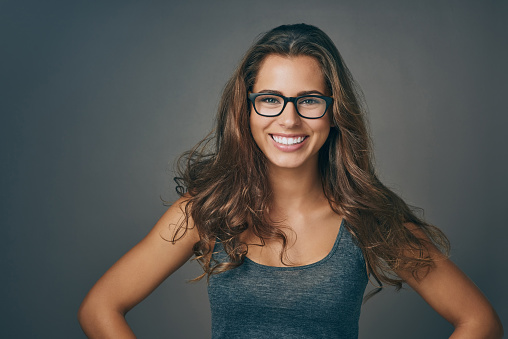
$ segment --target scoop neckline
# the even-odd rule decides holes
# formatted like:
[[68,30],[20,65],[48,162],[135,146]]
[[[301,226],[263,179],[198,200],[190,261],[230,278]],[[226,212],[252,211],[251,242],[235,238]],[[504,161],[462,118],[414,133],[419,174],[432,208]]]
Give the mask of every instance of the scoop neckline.
[[308,264],[304,265],[294,266],[273,266],[261,264],[252,260],[246,256],[244,258],[244,265],[246,261],[247,262],[253,265],[264,269],[275,270],[298,270],[305,269],[320,265],[330,259],[336,251],[339,245],[340,240],[342,237],[344,223],[344,219],[343,217],[333,246],[329,253],[323,258],[313,263]]

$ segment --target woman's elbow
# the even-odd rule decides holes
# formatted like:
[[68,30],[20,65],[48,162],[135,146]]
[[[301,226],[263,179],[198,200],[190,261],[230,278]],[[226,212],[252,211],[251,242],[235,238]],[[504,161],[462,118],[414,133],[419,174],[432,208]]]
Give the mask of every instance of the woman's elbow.
[[494,323],[492,326],[492,338],[498,338],[500,339],[504,337],[504,330],[501,322],[498,316],[497,318],[497,315]]
[[486,326],[489,330],[489,334],[488,338],[502,338],[504,335],[504,331],[503,326],[499,317],[493,308],[492,309],[491,307],[490,312],[485,312],[488,313],[487,319],[485,319]]
[[79,323],[82,329],[86,334],[89,333],[97,322],[96,318],[99,312],[98,310],[98,306],[93,304],[87,297],[81,304],[78,310],[78,314],[77,315]]
[[83,301],[79,308],[77,316],[80,325],[85,334],[89,336],[95,333],[102,333],[103,329],[108,326],[108,322],[110,322],[111,318],[115,316],[117,312],[114,309],[110,308],[103,302],[98,298],[88,295]]
[[89,338],[135,338],[134,334],[128,325],[125,319],[125,315],[128,310],[120,305],[117,301],[112,301],[102,293],[96,293],[92,290],[83,301],[78,311],[78,320],[83,331]]
[[494,312],[485,314],[481,317],[471,320],[460,325],[456,326],[456,331],[453,333],[457,335],[450,338],[461,338],[466,335],[470,337],[478,338],[493,339],[499,339],[503,338],[504,334],[504,330],[501,322],[495,311],[491,310]]

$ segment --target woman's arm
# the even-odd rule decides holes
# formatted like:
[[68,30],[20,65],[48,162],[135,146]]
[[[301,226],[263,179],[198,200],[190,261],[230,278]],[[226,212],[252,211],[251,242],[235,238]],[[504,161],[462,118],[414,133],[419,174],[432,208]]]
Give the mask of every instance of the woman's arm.
[[[416,291],[435,310],[456,328],[450,338],[475,338],[503,338],[503,329],[500,319],[487,299],[479,289],[452,261],[447,258],[432,245],[429,249],[431,255],[435,262],[435,266],[420,280],[416,280],[409,271],[397,271],[396,273]],[[416,231],[413,227],[409,227],[419,238],[426,239],[422,231]]]
[[91,338],[136,338],[127,324],[124,317],[127,312],[146,297],[170,275],[185,263],[193,254],[192,247],[199,239],[199,235],[194,225],[188,225],[187,234],[173,244],[170,242],[178,224],[183,220],[183,213],[180,208],[185,206],[185,201],[181,198],[164,214],[147,236],[114,264],[97,282],[92,288],[82,303],[78,313],[78,318],[81,326],[86,335]]

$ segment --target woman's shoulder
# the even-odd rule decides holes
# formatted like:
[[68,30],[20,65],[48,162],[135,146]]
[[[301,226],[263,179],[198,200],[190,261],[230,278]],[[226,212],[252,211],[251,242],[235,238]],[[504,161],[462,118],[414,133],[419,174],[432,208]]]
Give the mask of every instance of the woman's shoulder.
[[185,194],[175,201],[162,216],[156,226],[160,225],[161,226],[158,231],[161,237],[172,242],[184,238],[182,237],[189,238],[195,242],[199,241],[199,233],[190,214],[191,203],[190,201],[191,197],[189,194]]

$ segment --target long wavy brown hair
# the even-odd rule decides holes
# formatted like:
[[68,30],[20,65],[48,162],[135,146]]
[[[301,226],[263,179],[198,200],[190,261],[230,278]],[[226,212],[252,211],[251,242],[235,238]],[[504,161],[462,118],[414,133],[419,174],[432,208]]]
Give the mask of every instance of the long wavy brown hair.
[[[194,252],[204,271],[201,277],[222,272],[240,265],[248,252],[248,245],[240,241],[240,235],[249,228],[263,242],[268,239],[279,239],[284,247],[279,256],[284,263],[287,239],[280,222],[271,220],[268,213],[271,205],[272,193],[267,173],[267,160],[254,141],[250,131],[249,118],[251,110],[247,95],[253,86],[262,61],[269,55],[274,54],[289,57],[305,55],[315,58],[319,63],[329,91],[334,100],[330,112],[333,123],[328,139],[319,152],[319,166],[324,194],[328,198],[331,208],[346,220],[344,224],[362,250],[369,272],[379,284],[386,283],[400,288],[403,281],[392,272],[402,269],[409,270],[417,280],[435,264],[427,249],[431,243],[447,253],[450,246],[446,236],[437,228],[424,222],[402,199],[380,182],[373,167],[371,144],[366,124],[361,94],[335,45],[325,33],[316,27],[304,24],[280,26],[261,36],[247,52],[225,87],[219,106],[215,131],[180,158],[177,164],[177,191],[187,202],[181,205],[185,216],[172,240],[176,242],[187,230],[188,222],[191,218],[201,238],[194,246]],[[213,241],[220,241],[231,260],[227,263],[215,262],[211,255]],[[429,239],[416,236],[414,230],[408,230],[408,223],[421,230]]]

